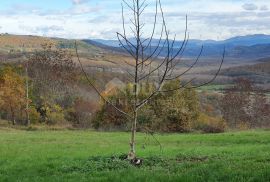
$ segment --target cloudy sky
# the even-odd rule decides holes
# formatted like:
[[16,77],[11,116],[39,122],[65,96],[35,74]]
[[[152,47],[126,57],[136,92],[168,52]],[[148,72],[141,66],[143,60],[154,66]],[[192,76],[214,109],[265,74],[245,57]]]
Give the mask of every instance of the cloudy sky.
[[[116,32],[121,31],[121,0],[0,0],[0,33],[35,35],[68,38],[91,38],[116,39]],[[270,34],[270,0],[162,0],[163,7],[167,23],[171,34],[176,34],[178,39],[182,37],[185,25],[185,15],[188,14],[188,29],[191,38],[208,39],[212,39],[219,40],[241,35],[254,34]],[[147,25],[144,30],[146,36],[150,31],[155,9],[155,0],[147,0],[149,5],[144,14],[144,20]],[[129,15],[128,10],[125,14],[127,23],[129,26],[128,17]],[[157,29],[156,36],[159,34]]]

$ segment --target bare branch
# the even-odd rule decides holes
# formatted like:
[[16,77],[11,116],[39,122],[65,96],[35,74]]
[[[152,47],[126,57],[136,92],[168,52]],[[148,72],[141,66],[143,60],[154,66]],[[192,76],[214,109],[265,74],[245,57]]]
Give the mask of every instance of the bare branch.
[[134,12],[135,12],[135,8],[134,7],[130,7],[132,6],[124,0],[123,1],[127,6],[128,8]]
[[92,82],[89,78],[88,75],[84,69],[83,65],[82,65],[78,52],[78,48],[76,40],[75,43],[75,48],[76,56],[80,66],[82,72],[87,81],[90,85],[102,99],[105,103],[107,103],[113,107],[114,109],[123,114],[129,118],[132,118],[132,116],[131,116],[127,113],[121,110],[114,105],[105,98],[98,89]]
[[121,35],[122,38],[124,36],[122,35],[118,33],[117,32],[117,37],[119,42],[122,48],[123,47],[134,59],[135,57],[135,53],[131,50],[133,49],[129,49],[124,45],[119,36]]
[[[186,87],[184,88],[191,89],[197,88],[210,84],[208,83],[212,83],[217,77],[221,70],[222,66],[224,62],[225,56],[225,49],[224,47],[224,51],[223,53],[221,62],[219,66],[219,68],[215,74],[213,78],[206,82],[197,86],[192,86]],[[182,88],[176,88],[174,89],[162,91],[163,92],[173,92]],[[187,83],[190,83],[195,80],[195,78],[190,81]]]
[[182,76],[189,72],[198,62],[202,54],[203,50],[203,46],[202,45],[200,52],[195,61],[190,67],[189,65],[189,68],[182,73],[172,78],[167,78],[166,81],[178,79]]
[[211,83],[216,79],[220,72],[225,59],[226,50],[224,46],[224,49],[221,62],[219,66],[219,68],[212,79],[207,82],[204,83],[200,85],[191,87],[192,88],[197,88],[207,85]]

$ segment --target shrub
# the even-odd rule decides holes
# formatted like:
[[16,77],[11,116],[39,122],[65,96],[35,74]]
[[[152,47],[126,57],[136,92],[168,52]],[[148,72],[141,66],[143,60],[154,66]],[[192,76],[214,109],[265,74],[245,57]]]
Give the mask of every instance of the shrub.
[[224,120],[220,118],[216,117],[212,117],[205,114],[206,113],[201,113],[198,119],[193,125],[193,127],[194,129],[202,131],[206,133],[220,133],[224,132],[226,128],[226,124]]
[[31,123],[31,124],[35,124],[39,123],[41,118],[40,117],[40,113],[38,112],[37,111],[35,108],[31,107],[29,111],[29,115]]
[[49,111],[47,111],[47,124],[53,125],[63,123],[66,121],[65,118],[64,114],[61,107],[57,105],[54,105],[53,108],[49,109]]
[[175,108],[169,108],[165,114],[164,123],[166,123],[166,127],[161,130],[163,130],[171,132],[188,132],[190,129],[190,123],[191,119],[190,115],[186,112],[179,110],[181,109]]
[[243,122],[239,121],[236,126],[236,129],[243,130],[247,130],[251,128],[249,124],[246,123],[248,122]]
[[77,110],[73,108],[68,108],[70,109],[65,110],[65,119],[69,122],[71,122],[74,127],[83,128],[87,128],[91,127],[92,123],[91,124],[92,118],[92,113],[90,112],[85,112],[78,110]]
[[[166,92],[158,94],[155,98],[139,110],[141,111],[138,114],[138,130],[151,129],[156,131],[173,132],[185,132],[190,131],[191,121],[198,119],[199,107],[197,94],[194,89],[183,89],[182,91],[178,90],[172,93],[166,93]],[[97,129],[101,128],[104,129],[124,129],[129,127],[129,123],[126,117],[121,113],[114,108],[109,104],[101,102],[101,106],[99,111],[97,112],[96,117],[93,122],[94,127]],[[109,101],[122,110],[132,115],[132,105],[134,100],[134,96],[132,95],[132,91],[133,86],[129,84],[124,88],[120,88],[110,89],[109,91],[105,91],[104,97],[106,97]],[[154,88],[154,84],[146,83],[141,85],[139,96],[140,100],[141,99],[147,98]],[[181,84],[179,80],[175,81],[166,83],[163,89],[168,90],[178,87]]]

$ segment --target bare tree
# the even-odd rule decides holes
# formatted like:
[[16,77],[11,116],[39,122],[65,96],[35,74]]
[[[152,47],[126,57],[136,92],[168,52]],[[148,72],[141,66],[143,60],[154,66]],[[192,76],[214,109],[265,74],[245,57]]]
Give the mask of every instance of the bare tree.
[[269,106],[269,102],[267,98],[262,89],[258,87],[248,79],[244,78],[238,78],[232,87],[227,89],[224,94],[220,104],[223,117],[227,122],[231,128],[244,127],[252,128],[261,127],[269,127],[268,119],[270,114]]
[[29,126],[31,125],[31,122],[29,114],[29,81],[28,66],[29,66],[28,64],[28,60],[26,58],[24,46],[23,44],[22,48],[23,46],[21,53],[22,51],[23,56],[23,60],[25,60],[25,66],[24,64],[25,70],[25,82],[26,102],[25,110],[26,116],[26,125]]
[[30,55],[27,61],[28,73],[40,93],[44,96],[46,95],[48,98],[52,98],[52,95],[59,94],[58,96],[67,93],[69,88],[74,84],[72,83],[76,78],[76,73],[75,64],[72,59],[70,51],[63,49],[56,48],[53,44],[50,43],[41,45],[43,50],[37,51]]
[[[185,88],[196,88],[210,83],[214,81],[220,72],[224,60],[225,48],[221,62],[217,71],[209,81],[200,85],[195,86],[191,86],[191,83],[197,78],[192,78],[184,84],[177,86],[176,88],[164,89],[163,85],[170,81],[176,80],[188,73],[197,63],[203,52],[203,46],[202,46],[197,58],[185,71],[180,73],[176,71],[182,61],[182,57],[189,40],[187,17],[185,26],[184,39],[179,47],[176,46],[176,35],[174,35],[172,39],[167,26],[162,7],[161,0],[156,0],[155,4],[154,21],[150,36],[147,38],[143,38],[146,30],[145,26],[149,25],[142,20],[144,20],[145,10],[148,5],[146,0],[128,0],[130,1],[123,0],[122,7],[122,20],[123,32],[121,33],[117,32],[117,37],[122,48],[133,58],[133,62],[126,62],[130,68],[127,73],[132,81],[134,97],[132,101],[132,107],[133,113],[127,113],[118,108],[108,100],[104,98],[98,88],[92,83],[90,79],[87,79],[91,86],[93,86],[96,91],[105,102],[121,113],[125,115],[132,124],[131,130],[130,151],[127,157],[131,160],[136,159],[136,152],[135,148],[136,144],[136,135],[138,119],[138,114],[141,108],[156,96],[161,93],[173,92]],[[139,95],[140,85],[150,81],[155,83],[155,88],[146,98],[140,98]],[[77,44],[75,45],[77,57],[84,75],[88,78],[78,54]],[[126,21],[126,16],[124,12],[124,7],[128,8],[131,15],[131,17],[128,23]],[[129,26],[130,33],[134,39],[128,38],[127,30],[126,26]],[[154,38],[156,33],[160,34],[158,39]],[[154,39],[157,44],[158,45],[152,46]]]

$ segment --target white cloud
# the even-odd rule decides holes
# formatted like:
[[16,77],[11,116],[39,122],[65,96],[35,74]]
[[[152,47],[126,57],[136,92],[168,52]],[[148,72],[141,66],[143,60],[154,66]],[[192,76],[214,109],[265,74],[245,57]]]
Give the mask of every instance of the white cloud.
[[75,6],[65,12],[68,14],[70,13],[71,14],[85,14],[97,12],[97,11],[101,9],[98,7],[94,7],[83,5],[78,5],[76,6]]
[[85,3],[89,1],[90,0],[72,0],[72,3],[76,5]]
[[[243,4],[249,0],[230,1],[222,0],[163,0],[163,8],[167,22],[168,28],[172,34],[176,33],[179,40],[183,37],[185,26],[185,15],[188,14],[189,31],[191,38],[214,39],[223,39],[239,35],[254,34],[261,33],[270,34],[270,12],[267,10],[270,5],[270,1],[260,0],[255,0],[256,4]],[[37,12],[27,11],[20,12],[18,8],[8,12],[1,11],[0,16],[1,21],[0,24],[0,32],[5,32],[17,34],[25,34],[42,35],[66,38],[95,38],[116,39],[116,33],[122,30],[121,18],[121,4],[112,0],[103,0],[96,4],[90,1],[90,4],[82,4],[84,0],[74,0],[74,5],[60,10],[41,9]],[[154,17],[153,11],[155,10],[151,4],[144,15],[146,24],[144,32],[144,36],[151,32],[152,25]],[[129,17],[125,16],[126,22],[129,22]],[[127,31],[131,24],[127,24]],[[158,37],[159,32],[154,33]],[[132,36],[131,31],[128,35]],[[38,7],[30,7],[33,9]]]
[[251,11],[257,10],[258,8],[258,6],[252,3],[247,3],[242,6],[244,10]]
[[268,11],[269,10],[267,5],[262,5],[260,8],[261,11]]

